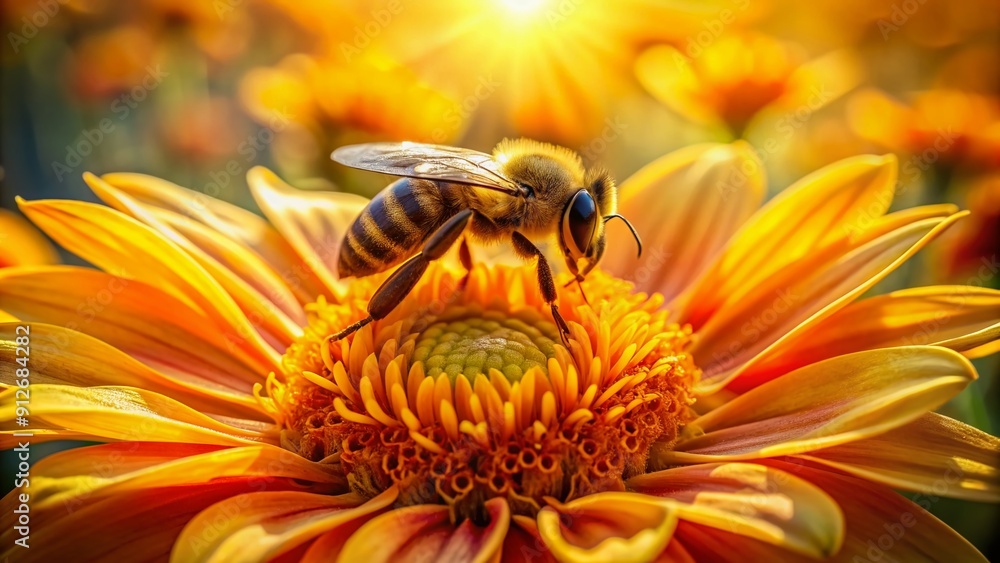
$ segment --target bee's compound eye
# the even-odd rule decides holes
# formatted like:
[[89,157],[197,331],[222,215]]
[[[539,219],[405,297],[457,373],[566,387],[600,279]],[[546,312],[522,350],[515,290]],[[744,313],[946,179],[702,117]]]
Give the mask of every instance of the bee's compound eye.
[[562,237],[564,245],[574,258],[585,256],[593,238],[599,216],[596,203],[590,193],[585,190],[579,190],[571,199],[564,212],[562,224]]

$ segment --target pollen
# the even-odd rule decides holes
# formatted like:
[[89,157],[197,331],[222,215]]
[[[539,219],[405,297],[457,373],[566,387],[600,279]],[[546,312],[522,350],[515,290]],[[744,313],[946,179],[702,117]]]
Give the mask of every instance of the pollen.
[[591,304],[586,303],[575,286],[563,289],[558,298],[572,334],[565,348],[538,292],[533,269],[495,266],[474,268],[465,287],[459,288],[460,273],[436,264],[390,317],[366,326],[346,339],[331,343],[329,336],[364,315],[364,307],[378,284],[361,279],[337,302],[321,299],[307,308],[311,319],[302,336],[283,356],[283,383],[272,382],[275,408],[281,411],[283,446],[311,459],[340,463],[354,492],[370,497],[395,486],[402,504],[448,504],[453,519],[480,518],[485,499],[503,496],[517,514],[534,515],[550,499],[566,501],[597,492],[623,489],[625,479],[646,471],[650,449],[670,447],[690,417],[691,390],[700,373],[687,349],[692,329],[670,322],[661,297],[632,292],[631,284],[596,271],[583,283]]

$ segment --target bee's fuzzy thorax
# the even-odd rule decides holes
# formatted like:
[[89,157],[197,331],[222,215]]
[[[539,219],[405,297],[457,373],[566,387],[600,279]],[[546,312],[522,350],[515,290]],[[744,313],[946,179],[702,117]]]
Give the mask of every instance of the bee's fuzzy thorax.
[[556,161],[567,169],[577,179],[582,180],[585,174],[581,158],[575,151],[559,146],[524,138],[518,139],[504,139],[494,148],[493,157],[503,166],[510,162],[515,161],[520,157],[528,155],[535,155],[548,157]]

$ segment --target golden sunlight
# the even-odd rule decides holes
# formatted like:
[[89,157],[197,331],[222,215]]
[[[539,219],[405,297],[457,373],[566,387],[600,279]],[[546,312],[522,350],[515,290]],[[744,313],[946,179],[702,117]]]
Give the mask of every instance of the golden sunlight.
[[535,13],[545,5],[546,1],[544,0],[498,0],[499,4],[509,11],[521,15],[527,15]]

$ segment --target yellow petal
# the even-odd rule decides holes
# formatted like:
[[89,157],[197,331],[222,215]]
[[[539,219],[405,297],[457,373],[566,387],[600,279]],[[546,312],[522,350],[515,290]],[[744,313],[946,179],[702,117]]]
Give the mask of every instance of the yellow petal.
[[795,475],[821,489],[835,501],[843,512],[846,524],[843,546],[833,560],[842,562],[869,561],[929,561],[986,562],[985,558],[962,536],[924,509],[933,506],[937,498],[918,495],[913,502],[885,487],[852,476],[833,473],[814,465],[767,459],[766,464]]
[[20,377],[16,377],[17,359],[17,337],[24,336],[22,327],[30,327],[30,384],[61,384],[81,387],[111,385],[137,387],[168,396],[202,412],[237,417],[255,418],[265,421],[266,415],[250,392],[240,392],[196,376],[174,377],[157,372],[118,350],[96,339],[65,328],[41,323],[0,323],[0,364],[5,367],[0,383],[4,387],[16,387]]
[[[82,388],[61,385],[37,384],[30,387],[30,427],[53,430],[68,429],[75,438],[78,432],[89,435],[95,440],[157,441],[228,445],[242,445],[265,441],[277,442],[274,426],[251,421],[225,423],[198,412],[158,393],[135,388],[113,386]],[[6,428],[11,428],[16,417],[16,387],[0,392],[0,419]]]
[[789,371],[835,356],[864,350],[905,345],[933,345],[947,347],[973,357],[986,349],[982,347],[1000,338],[1000,290],[967,286],[934,286],[921,288],[906,289],[852,303],[817,324],[812,328],[785,342],[782,347],[755,359],[729,387],[735,390],[744,391]]
[[949,400],[976,378],[975,370],[965,358],[953,351],[934,347],[900,347],[867,351],[838,357],[805,367],[757,387],[689,423],[673,450],[654,452],[653,459],[664,464],[750,459],[805,452],[873,436],[912,421]]
[[341,242],[351,224],[368,202],[366,198],[352,194],[329,192],[314,192],[298,190],[285,183],[271,171],[261,167],[255,167],[248,172],[247,179],[256,201],[266,215],[292,246],[304,262],[314,271],[333,294],[339,293],[337,266]]
[[596,562],[629,560],[634,561],[652,560],[664,549],[670,540],[677,521],[677,514],[672,508],[655,499],[640,494],[621,492],[606,492],[586,496],[562,505],[544,507],[539,513],[537,519],[538,533],[556,558],[563,561]]
[[13,266],[55,264],[59,262],[59,255],[55,249],[42,234],[35,229],[31,224],[15,213],[0,208],[0,268]]
[[218,331],[206,315],[168,293],[137,280],[126,279],[88,268],[68,266],[41,267],[0,270],[0,306],[23,321],[54,324],[96,337],[157,370],[179,379],[189,377],[249,394],[254,382],[262,381],[271,368],[269,363],[246,352],[231,335]]
[[601,266],[618,276],[633,280],[640,291],[659,292],[669,300],[687,287],[708,265],[737,229],[759,207],[765,192],[763,166],[750,146],[742,141],[730,145],[708,144],[692,146],[670,153],[639,170],[621,184],[618,211],[632,223],[643,240],[644,254],[639,260],[629,250],[634,244],[632,237],[623,224],[608,223],[608,246],[615,252],[608,252]]
[[[229,294],[248,318],[254,319],[260,329],[271,334],[281,346],[286,347],[301,334],[300,324],[305,324],[305,314],[288,289],[264,262],[247,250],[204,227],[200,232],[202,245],[195,244],[164,217],[165,212],[156,213],[155,208],[149,207],[93,175],[88,173],[83,177],[95,194],[109,205],[155,229],[165,238],[178,246],[199,263]],[[294,309],[296,321],[292,320],[279,305]],[[236,272],[249,266],[257,266],[248,271],[244,277]],[[198,223],[188,220],[187,225],[197,229]],[[174,223],[183,222],[183,216],[173,215],[179,220]],[[253,284],[264,283],[259,289]],[[213,256],[205,247],[215,252]]]
[[127,173],[114,173],[101,176],[104,181],[144,203],[189,218],[252,250],[270,264],[274,271],[281,273],[283,281],[294,291],[300,302],[309,303],[322,293],[323,287],[317,276],[301,262],[287,241],[264,219],[249,211],[210,196],[209,192],[216,193],[220,189],[213,183],[206,185],[204,193],[187,189],[158,178],[141,174]]
[[854,230],[850,238],[858,246],[869,242],[904,227],[926,219],[941,218],[946,218],[960,212],[960,208],[952,204],[934,204],[909,208],[887,214],[880,217],[873,217]]
[[865,243],[865,236],[859,238],[860,247],[848,243],[843,250],[835,247],[831,251],[789,267],[763,282],[740,302],[717,314],[704,326],[691,350],[695,357],[708,358],[701,364],[706,374],[699,383],[699,391],[707,393],[721,388],[738,377],[766,354],[794,353],[787,342],[807,332],[814,326],[854,300],[894,270],[966,213],[959,213],[943,219],[938,217],[917,221]]
[[829,165],[800,180],[773,199],[745,223],[714,263],[686,294],[679,297],[674,307],[684,305],[679,317],[699,329],[716,313],[741,300],[750,291],[789,265],[798,262],[831,242],[845,238],[868,225],[883,214],[891,202],[897,174],[895,157],[857,156]]
[[815,451],[801,457],[895,488],[916,491],[933,496],[944,496],[984,502],[999,502],[1000,496],[1000,439],[961,422],[935,413],[928,413],[909,424],[869,438]]
[[509,526],[510,512],[505,499],[496,498],[485,501],[484,505],[490,521],[484,526],[478,525],[468,519],[457,525],[450,523],[448,507],[441,505],[415,505],[389,511],[369,521],[350,537],[340,554],[339,561],[363,561],[367,563],[376,563],[396,561],[433,562],[466,562],[485,563],[493,561],[498,556]]
[[303,324],[305,318],[302,303],[312,302],[318,294],[305,294],[305,298],[297,296],[295,288],[301,275],[296,269],[290,268],[280,271],[241,241],[231,239],[199,222],[171,211],[157,208],[150,208],[153,215],[185,237],[192,244],[220,263],[261,295],[270,301],[296,323]]
[[203,483],[231,477],[263,477],[296,479],[301,483],[325,484],[340,490],[346,489],[346,483],[338,466],[312,462],[278,446],[262,445],[220,449],[189,444],[131,442],[93,446],[66,451],[47,457],[33,466],[34,476],[31,482],[32,508],[39,510],[49,507],[72,506],[84,498],[90,500],[140,489]]
[[186,525],[171,554],[171,561],[183,563],[212,562],[254,562],[265,561],[299,546],[325,532],[361,519],[366,519],[390,506],[397,496],[393,488],[366,502],[363,497],[353,493],[335,496],[301,492],[259,492],[236,496],[214,505],[201,513]]
[[721,463],[680,467],[639,476],[629,480],[626,487],[636,492],[666,499],[681,520],[757,539],[799,553],[815,557],[826,557],[837,552],[843,539],[844,527],[843,516],[835,502],[819,488],[787,472],[758,464],[738,463]]
[[198,263],[177,246],[149,227],[115,210],[87,202],[54,200],[28,202],[19,200],[22,211],[63,247],[110,273],[152,285],[195,307],[209,317],[228,339],[278,369],[280,357],[263,339],[229,295]]

